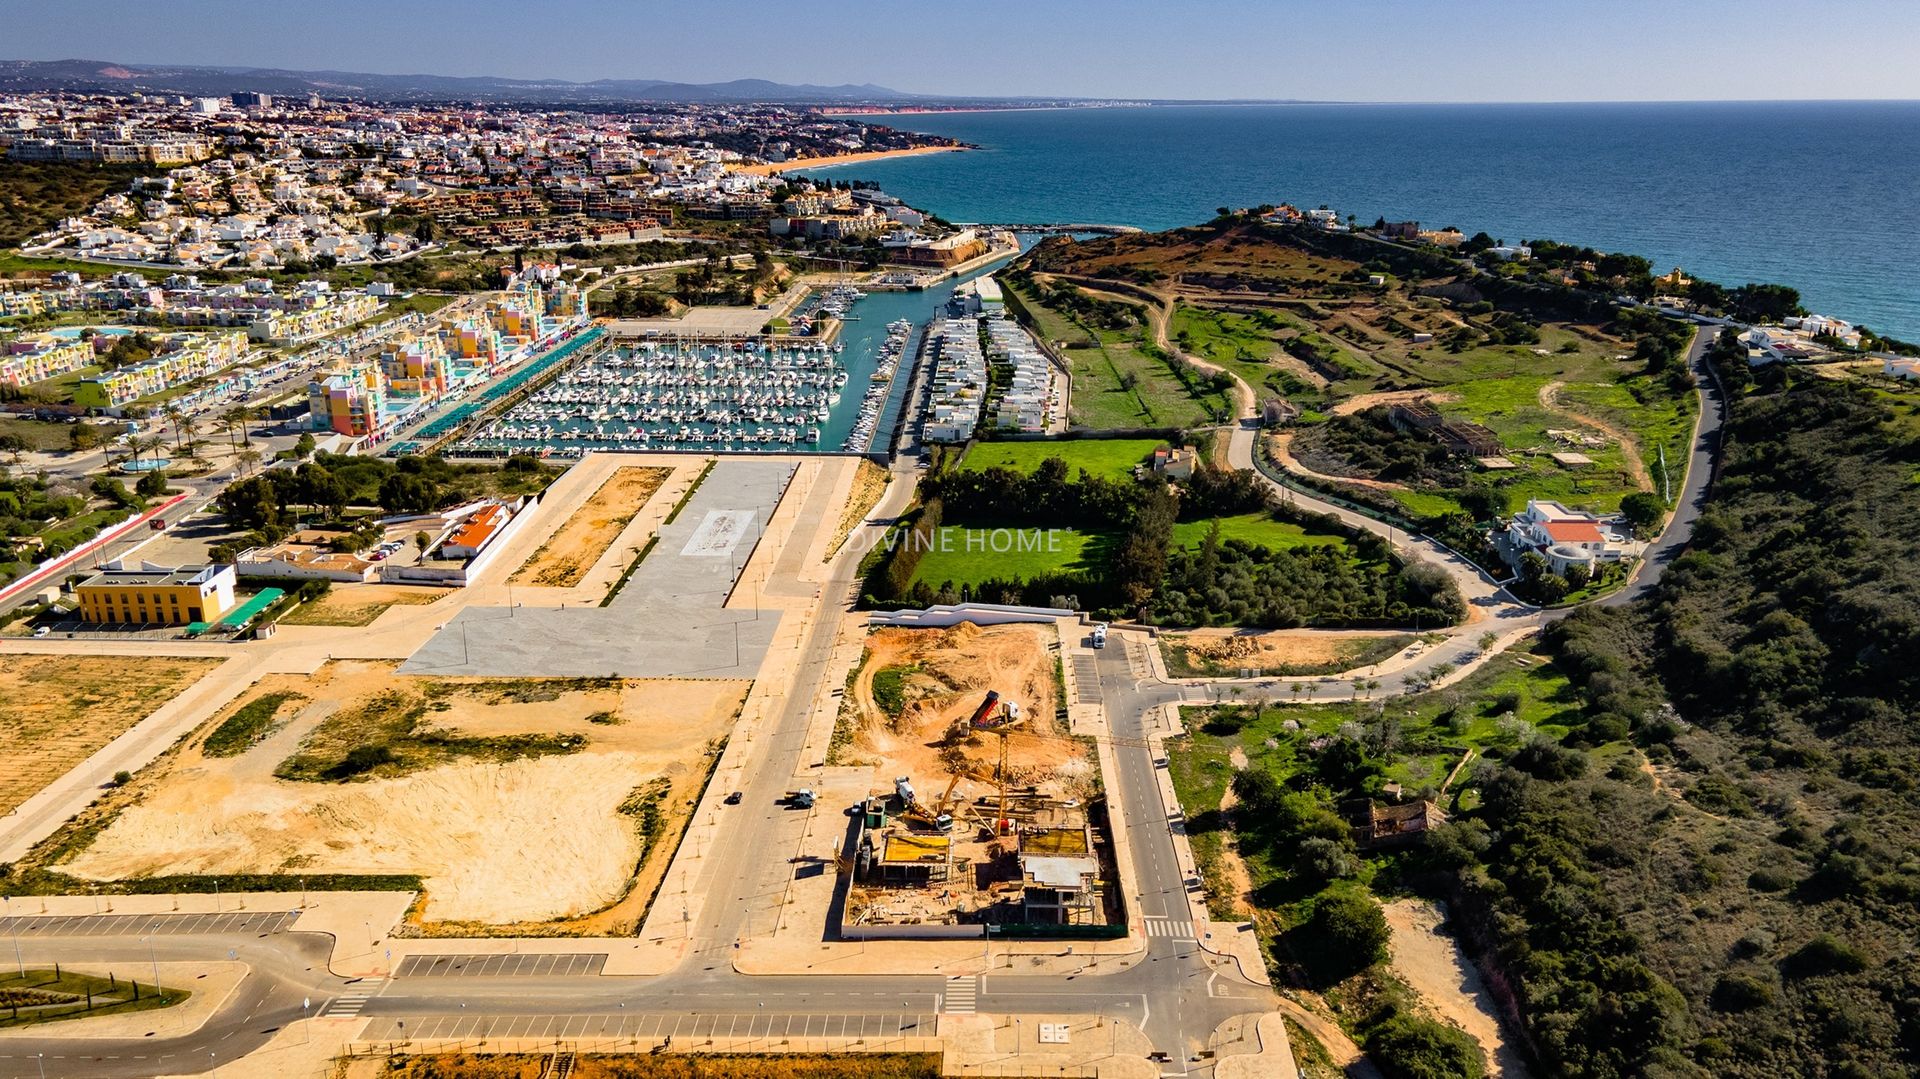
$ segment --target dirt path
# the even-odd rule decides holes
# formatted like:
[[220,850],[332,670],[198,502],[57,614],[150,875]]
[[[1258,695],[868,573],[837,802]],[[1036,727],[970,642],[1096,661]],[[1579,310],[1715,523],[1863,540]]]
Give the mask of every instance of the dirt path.
[[1560,401],[1558,395],[1564,384],[1560,379],[1543,384],[1538,393],[1538,399],[1542,408],[1564,417],[1577,424],[1597,429],[1612,439],[1620,446],[1631,479],[1642,492],[1652,492],[1654,488],[1636,437],[1632,434],[1606,421],[1578,411]]
[[1360,1048],[1336,1023],[1317,1012],[1285,996],[1280,996],[1275,1003],[1275,1010],[1283,1013],[1296,1022],[1325,1049],[1334,1062],[1352,1079],[1381,1079],[1381,1074]]
[[1439,1018],[1460,1028],[1477,1040],[1488,1057],[1488,1079],[1520,1079],[1528,1075],[1523,1061],[1507,1039],[1499,1021],[1496,1005],[1473,964],[1465,957],[1453,937],[1439,931],[1444,915],[1438,906],[1425,900],[1407,899],[1384,905],[1383,909],[1392,934],[1392,968]]
[[1389,491],[1410,489],[1405,485],[1393,482],[1361,477],[1341,477],[1318,472],[1308,467],[1291,453],[1291,442],[1296,432],[1284,431],[1274,435],[1271,443],[1274,459],[1286,470],[1305,477],[1330,482]]
[[1153,298],[1148,307],[1148,326],[1158,347],[1208,373],[1223,373],[1231,379],[1234,387],[1235,419],[1246,419],[1255,416],[1257,411],[1257,397],[1250,385],[1236,373],[1210,361],[1186,352],[1173,342],[1168,332],[1172,311],[1177,299],[1174,293],[1130,288],[1124,293],[1094,287],[1066,276],[1068,281],[1090,295],[1131,304],[1147,297]]

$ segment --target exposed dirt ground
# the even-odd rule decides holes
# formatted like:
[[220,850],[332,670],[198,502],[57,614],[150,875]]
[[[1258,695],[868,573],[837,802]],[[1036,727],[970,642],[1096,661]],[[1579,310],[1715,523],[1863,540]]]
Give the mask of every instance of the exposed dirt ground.
[[[1020,706],[1027,718],[1023,727],[1010,736],[1010,772],[1015,785],[1037,784],[1057,795],[1085,798],[1085,791],[1066,788],[1092,783],[1093,770],[1081,745],[1062,735],[1055,726],[1056,686],[1051,626],[1031,625],[978,626],[966,622],[946,630],[882,629],[869,634],[867,660],[856,677],[854,698],[864,720],[854,743],[854,755],[873,762],[875,790],[890,791],[895,776],[912,775],[918,787],[940,789],[952,775],[941,758],[941,742],[950,725],[967,720],[990,688]],[[998,738],[985,735],[962,747],[966,760],[965,790],[975,794],[986,794],[998,764]],[[898,719],[889,718],[873,698],[874,674],[886,667],[917,664],[920,669],[905,680],[905,707]]]
[[579,584],[621,532],[673,472],[672,468],[631,466],[616,469],[593,495],[586,500],[512,577],[512,583],[569,588]]
[[0,663],[0,812],[9,812],[113,740],[220,664],[218,659],[14,655]]
[[[103,811],[119,815],[61,869],[77,875],[105,879],[172,873],[419,873],[427,877],[423,917],[439,922],[550,924],[519,927],[530,932],[614,932],[636,925],[653,888],[635,876],[645,851],[637,815],[620,809],[630,798],[665,778],[658,836],[677,837],[686,802],[704,785],[715,742],[726,734],[745,694],[745,682],[640,680],[604,684],[502,679],[421,679],[396,676],[391,663],[333,662],[311,677],[269,675],[188,741],[145,771]],[[535,733],[584,736],[587,744],[576,753],[502,760],[454,759],[405,774],[340,783],[281,780],[272,774],[329,716],[358,708],[389,690],[425,692],[437,686],[428,721],[436,731],[479,738]],[[199,743],[228,714],[260,695],[296,691],[308,699],[283,726],[238,757],[208,758]],[[657,876],[654,859],[650,856],[639,877]]]
[[1330,410],[1332,415],[1350,415],[1378,405],[1401,404],[1423,399],[1437,405],[1459,399],[1457,394],[1424,390],[1409,390],[1360,394],[1339,403]]
[[864,458],[859,463],[851,492],[839,523],[835,539],[822,561],[830,561],[853,531],[883,496],[890,478],[888,470]]
[[1425,900],[1409,899],[1383,905],[1391,931],[1392,966],[1395,973],[1443,1020],[1461,1028],[1478,1041],[1487,1055],[1489,1079],[1520,1079],[1528,1074],[1516,1050],[1509,1045],[1497,1017],[1496,1005],[1483,984],[1478,971],[1462,952],[1453,936],[1441,933],[1442,910]]
[[304,625],[356,627],[369,625],[391,606],[429,604],[449,596],[449,589],[383,584],[336,584],[320,599],[302,605],[281,621],[288,625]]
[[1392,642],[1405,639],[1405,635],[1362,630],[1244,632],[1228,628],[1216,628],[1164,636],[1167,644],[1183,646],[1195,662],[1207,660],[1228,668],[1297,669],[1361,660]]

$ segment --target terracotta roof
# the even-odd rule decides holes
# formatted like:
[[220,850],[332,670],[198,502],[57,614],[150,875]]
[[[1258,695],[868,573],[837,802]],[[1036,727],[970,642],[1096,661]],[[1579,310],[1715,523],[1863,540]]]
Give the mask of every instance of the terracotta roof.
[[1543,526],[1548,536],[1556,543],[1603,543],[1607,539],[1595,523],[1584,521],[1548,521]]
[[478,551],[499,527],[505,522],[507,515],[506,507],[495,505],[474,513],[442,546],[467,547]]

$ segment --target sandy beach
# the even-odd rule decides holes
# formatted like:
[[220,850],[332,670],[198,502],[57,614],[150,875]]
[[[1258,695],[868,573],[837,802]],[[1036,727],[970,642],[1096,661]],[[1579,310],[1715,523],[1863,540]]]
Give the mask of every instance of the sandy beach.
[[924,146],[905,149],[867,152],[792,160],[784,162],[739,166],[736,171],[751,175],[771,175],[784,172],[858,163],[891,158],[960,151],[964,147],[940,146]]

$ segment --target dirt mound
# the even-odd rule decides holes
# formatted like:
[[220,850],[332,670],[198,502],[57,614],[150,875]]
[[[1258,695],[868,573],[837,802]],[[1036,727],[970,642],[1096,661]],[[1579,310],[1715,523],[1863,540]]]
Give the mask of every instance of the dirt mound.
[[[1093,769],[1081,746],[1065,736],[1056,718],[1057,694],[1054,627],[1039,625],[981,626],[963,623],[944,630],[880,629],[869,636],[867,659],[854,684],[861,723],[853,742],[855,756],[874,764],[876,789],[889,789],[895,776],[912,775],[923,789],[936,782],[941,788],[957,773],[963,777],[961,789],[984,794],[997,772],[999,740],[967,729],[967,722],[990,689],[1019,708],[1024,720],[1009,737],[1009,772],[1013,783],[1051,786],[1059,793],[1081,793],[1092,784]],[[912,670],[899,684],[903,706],[897,716],[888,714],[873,697],[875,674],[900,667]]]

